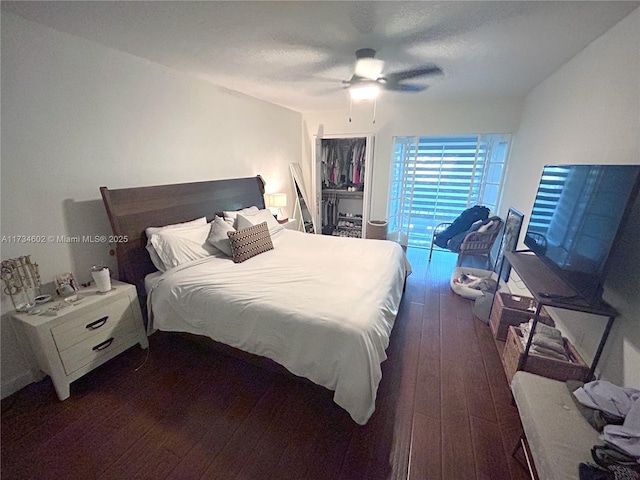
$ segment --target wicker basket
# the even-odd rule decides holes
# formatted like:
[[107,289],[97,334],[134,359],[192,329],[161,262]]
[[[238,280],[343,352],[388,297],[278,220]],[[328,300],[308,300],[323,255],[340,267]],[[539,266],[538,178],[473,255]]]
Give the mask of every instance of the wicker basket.
[[385,220],[371,220],[367,222],[366,231],[366,239],[372,239],[387,240],[387,232],[388,222]]
[[[571,361],[564,361],[533,354],[529,354],[523,370],[535,374],[561,381],[573,380],[586,381],[589,370],[589,366],[584,361],[569,341],[565,339],[565,347],[571,358]],[[502,356],[504,368],[509,383],[510,383],[517,369],[520,358],[524,353],[524,349],[519,336],[520,329],[509,325],[507,339]]]
[[[506,340],[509,326],[517,326],[528,321],[535,316],[536,303],[534,299],[527,297],[512,295],[501,292],[497,292],[490,316],[490,327],[495,339],[502,341]],[[554,326],[554,322],[543,307],[541,310],[539,321],[549,325]]]

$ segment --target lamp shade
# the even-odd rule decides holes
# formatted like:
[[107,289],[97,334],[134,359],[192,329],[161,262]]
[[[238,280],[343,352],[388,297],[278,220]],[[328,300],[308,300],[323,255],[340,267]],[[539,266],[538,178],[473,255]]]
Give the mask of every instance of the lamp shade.
[[287,201],[286,194],[284,193],[271,193],[268,198],[269,206],[276,207],[283,207],[287,205]]

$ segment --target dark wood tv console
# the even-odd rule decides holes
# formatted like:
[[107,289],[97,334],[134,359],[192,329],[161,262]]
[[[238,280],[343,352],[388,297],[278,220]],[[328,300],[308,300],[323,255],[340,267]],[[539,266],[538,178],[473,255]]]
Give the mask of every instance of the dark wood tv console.
[[505,257],[530,292],[537,303],[531,334],[527,342],[524,353],[518,365],[518,370],[524,369],[528,356],[534,331],[537,325],[542,307],[547,306],[562,309],[576,311],[603,316],[608,318],[607,322],[589,370],[587,381],[594,379],[594,374],[614,321],[619,313],[607,303],[601,300],[596,304],[590,303],[578,296],[577,292],[557,275],[537,256],[532,251],[523,251],[505,252]]

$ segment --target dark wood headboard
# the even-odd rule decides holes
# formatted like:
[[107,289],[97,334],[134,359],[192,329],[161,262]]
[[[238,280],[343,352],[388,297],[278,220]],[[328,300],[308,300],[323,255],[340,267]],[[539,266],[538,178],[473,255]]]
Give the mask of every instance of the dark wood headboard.
[[161,226],[183,222],[206,216],[208,221],[212,221],[216,214],[221,215],[223,211],[231,211],[252,206],[264,207],[264,180],[259,176],[246,178],[228,179],[211,181],[118,189],[100,188],[103,199],[114,235],[123,238],[127,238],[127,242],[118,242],[116,250],[119,273],[119,279],[136,286],[142,303],[145,296],[144,277],[156,270],[145,247],[147,242],[145,228],[152,226]]

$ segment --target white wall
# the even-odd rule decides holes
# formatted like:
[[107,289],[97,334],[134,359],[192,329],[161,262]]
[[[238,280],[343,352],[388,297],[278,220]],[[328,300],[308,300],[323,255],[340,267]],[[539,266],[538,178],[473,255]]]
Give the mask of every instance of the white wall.
[[[42,26],[2,12],[2,96],[1,235],[89,235],[110,234],[110,228],[99,191],[100,185],[115,188],[260,175],[267,181],[267,191],[285,191],[293,198],[288,164],[301,161],[301,114],[214,86],[150,62]],[[115,259],[108,255],[109,245],[50,243],[1,243],[3,259],[29,254],[39,265],[43,282],[50,282],[55,274],[71,270],[81,282],[89,280],[89,267],[96,263],[108,263],[115,272]],[[2,319],[2,395],[6,396],[29,381],[28,366],[32,359],[19,348],[5,315]],[[3,312],[11,308],[11,303],[3,297]]]
[[[505,211],[510,204],[523,212],[530,212],[543,165],[553,163],[640,164],[640,156],[640,10],[636,10],[539,85],[527,96],[520,125],[513,143],[503,204]],[[617,320],[600,363],[602,377],[619,384],[640,388],[640,274],[640,251],[637,240],[640,233],[640,208],[636,208],[624,237],[622,248],[615,252],[613,269],[605,285],[605,298],[622,313]],[[605,323],[601,317],[590,318],[558,311],[559,319],[567,334],[577,345],[584,356],[591,359]]]
[[[373,103],[369,101],[360,103],[355,102],[350,116],[348,109],[349,101],[345,91],[345,109],[340,111],[304,113],[303,143],[305,147],[304,162],[305,179],[310,179],[313,138],[319,133],[326,135],[359,134],[376,134],[376,143],[374,151],[374,162],[371,212],[370,219],[385,219],[394,136],[423,135],[450,135],[484,133],[511,133],[517,130],[523,102],[522,98],[490,99],[479,101],[438,103],[427,101],[417,103],[414,96],[408,93],[384,92],[377,101],[375,124],[373,122]],[[311,188],[311,181],[306,184]]]

